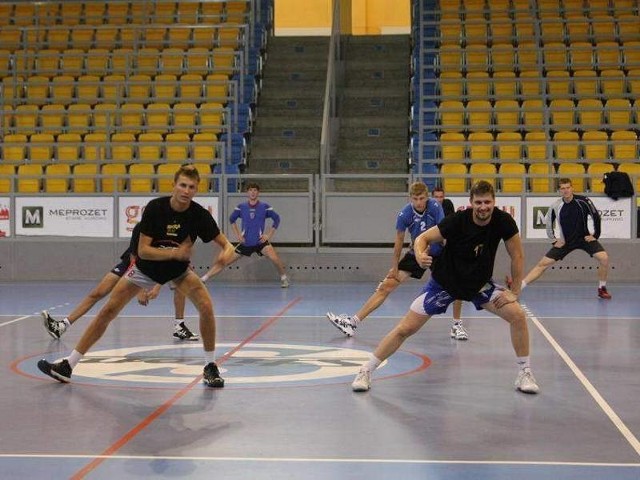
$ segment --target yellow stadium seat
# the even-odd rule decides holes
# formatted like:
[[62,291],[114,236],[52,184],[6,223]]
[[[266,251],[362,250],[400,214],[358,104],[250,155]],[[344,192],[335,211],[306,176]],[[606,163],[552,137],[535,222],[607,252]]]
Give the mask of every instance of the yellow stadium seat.
[[138,136],[137,149],[137,161],[141,163],[149,163],[154,164],[162,162],[163,140],[162,134],[156,133],[143,133]]
[[153,191],[154,177],[155,173],[153,164],[132,164],[129,169],[129,191],[133,193],[149,193]]
[[11,53],[9,50],[2,48],[0,51],[0,78],[8,77],[11,71],[10,66],[11,68]]
[[51,84],[51,101],[63,105],[68,105],[72,103],[76,100],[75,87],[75,82],[74,77],[66,75],[53,77]]
[[85,135],[83,141],[83,157],[86,162],[90,162],[101,163],[107,160],[107,137],[105,133],[91,133]]
[[563,70],[567,68],[567,48],[563,43],[557,42],[550,42],[545,44],[543,49],[542,49],[544,65],[545,70]]
[[445,132],[460,132],[465,129],[464,116],[465,109],[463,103],[459,101],[452,101],[442,101],[439,106],[438,109],[439,122],[441,126],[441,130]]
[[222,26],[217,29],[217,46],[224,47],[237,48],[240,46],[243,39],[243,32],[241,27],[231,26]]
[[559,16],[554,18],[545,18],[540,22],[541,34],[542,38],[547,42],[564,42],[566,37],[563,20]]
[[597,69],[602,70],[620,68],[621,62],[621,52],[620,47],[617,42],[610,41],[606,42],[598,43],[595,49],[596,65]]
[[465,49],[465,59],[464,68],[466,72],[486,72],[489,70],[490,62],[490,58],[489,51],[486,45],[468,45]]
[[633,97],[637,98],[640,97],[640,69],[636,69],[628,71],[627,79],[629,91]]
[[63,50],[69,47],[70,32],[69,28],[63,27],[64,26],[56,27],[58,26],[48,29],[47,38],[47,43],[48,49]]
[[605,103],[604,110],[605,118],[611,130],[618,130],[630,128],[634,128],[634,126],[631,104],[628,99],[617,99],[608,99]]
[[521,96],[526,101],[536,100],[540,98],[544,95],[544,83],[541,79],[540,73],[535,70],[525,70],[520,72],[518,79],[518,83]]
[[98,164],[94,163],[79,163],[73,166],[73,172],[72,187],[74,193],[93,193],[97,191],[96,187],[97,185],[96,179],[98,174]]
[[55,135],[63,132],[66,115],[66,111],[64,105],[58,104],[51,104],[43,106],[40,112],[40,131],[43,133],[47,133]]
[[617,37],[616,24],[614,17],[605,14],[593,13],[592,11],[591,18],[591,22],[592,36],[596,44],[599,44],[603,42],[611,42],[615,41]]
[[115,75],[131,75],[134,71],[133,61],[135,54],[131,48],[117,48],[112,51],[111,56],[111,72]]
[[567,177],[571,179],[572,185],[576,193],[580,193],[585,192],[586,184],[585,178],[579,176],[585,174],[585,169],[583,165],[579,163],[573,162],[563,162],[558,165],[558,170],[557,172],[560,177]]
[[70,46],[75,49],[80,49],[80,51],[88,49],[92,47],[94,43],[95,33],[95,28],[89,28],[82,26],[84,27],[76,27],[71,30]]
[[[27,77],[30,75],[33,75],[36,70],[35,63],[36,54],[33,50],[27,49],[23,49],[21,50],[15,50],[14,55],[14,70],[17,75]],[[1,44],[6,48],[8,48],[5,44]]]
[[87,25],[101,25],[105,22],[106,2],[86,2],[85,5],[84,20]]
[[469,168],[469,173],[471,176],[471,183],[472,185],[481,180],[487,181],[488,182],[495,187],[496,183],[496,178],[497,170],[495,165],[491,163],[482,162],[478,163],[472,163]]
[[619,130],[611,132],[611,141],[612,161],[622,163],[636,162],[638,159],[638,139],[636,133],[632,131]]
[[472,100],[467,103],[466,110],[467,123],[469,131],[478,132],[491,130],[492,126],[493,110],[489,101],[487,100]]
[[529,162],[547,162],[551,157],[550,152],[548,149],[548,140],[546,134],[543,132],[530,132],[525,135],[525,148],[527,160]]
[[152,103],[147,105],[145,117],[146,119],[146,127],[145,131],[148,133],[154,133],[165,134],[170,130],[171,124],[170,113],[171,115],[171,107],[166,103]]
[[230,75],[234,72],[236,63],[236,50],[226,47],[221,47],[212,49],[211,57],[213,69],[215,73],[224,73]]
[[34,134],[30,136],[29,143],[29,162],[36,164],[45,164],[50,162],[53,157],[54,146],[55,144],[54,136],[46,133],[42,133],[40,134]]
[[145,110],[143,105],[140,103],[124,103],[117,112],[118,118],[119,131],[125,133],[139,134],[143,129],[144,115]]
[[486,100],[490,94],[490,89],[489,74],[485,71],[473,71],[467,73],[465,80],[465,86],[467,98],[469,100]]
[[164,27],[153,27],[149,26],[143,30],[144,36],[142,45],[145,45],[145,48],[163,49],[165,45],[167,34],[167,29]]
[[437,83],[441,99],[458,99],[462,97],[464,92],[463,85],[462,75],[460,72],[446,71],[440,74]]
[[[72,48],[64,51],[61,58],[60,65],[61,74],[73,77],[77,77],[81,76],[84,70],[85,54],[84,50],[77,48]],[[73,42],[74,47],[78,46]]]
[[563,130],[567,130],[575,128],[576,121],[575,116],[575,108],[572,100],[564,99],[556,99],[551,101],[549,107],[550,117],[550,121],[554,130],[556,131]]
[[178,103],[173,106],[173,122],[172,131],[175,133],[186,133],[190,134],[196,131],[197,125],[196,117],[197,107],[195,103],[185,102],[183,103]]
[[17,166],[17,191],[20,193],[39,193],[41,189],[43,173],[43,166],[39,164],[23,164]]
[[568,40],[572,44],[578,42],[588,42],[590,35],[590,28],[588,18],[579,13],[574,15],[567,15],[565,22]]
[[111,157],[114,162],[127,164],[135,161],[135,145],[136,141],[133,133],[116,133],[111,136]]
[[493,143],[493,136],[491,133],[483,132],[473,132],[468,135],[468,158],[472,163],[483,162],[488,162],[492,161],[494,157],[493,150],[494,150]]
[[211,102],[226,103],[228,100],[228,79],[226,75],[222,74],[209,74],[206,78],[205,87],[206,91],[205,98],[205,102]]
[[184,133],[171,133],[166,136],[166,140],[165,153],[167,162],[181,164],[187,162],[190,157],[189,150],[190,152],[190,144],[191,140],[188,134]]
[[102,89],[102,95],[105,101],[118,103],[122,102],[125,94],[125,79],[124,75],[118,75],[108,75],[103,78]]
[[84,5],[83,3],[65,2],[60,4],[60,14],[63,25],[78,25],[81,21],[81,16]]
[[35,68],[38,75],[43,77],[52,78],[60,73],[60,65],[61,53],[56,49],[43,49],[38,51],[35,57]]
[[[443,177],[443,188],[448,194],[457,193],[466,193],[467,189],[467,179],[461,175],[467,174],[467,168],[465,164],[461,163],[446,163],[441,166],[441,173]],[[454,176],[458,176],[455,179]]]
[[122,48],[133,49],[137,54],[140,45],[142,45],[144,41],[141,37],[141,33],[143,32],[143,28],[137,28],[126,25],[118,29],[119,30],[120,44]]
[[442,45],[438,52],[438,65],[441,72],[448,71],[454,71],[458,72],[462,70],[462,61],[463,55],[461,47],[457,45]]
[[194,163],[211,163],[216,157],[216,148],[217,136],[211,133],[198,133],[193,136],[193,159]]
[[215,44],[215,28],[210,25],[205,25],[201,24],[193,28],[192,37],[192,41],[194,48],[203,48],[207,49]]
[[622,97],[625,92],[625,76],[623,70],[603,70],[600,74],[600,81],[602,93],[605,98],[609,98]]
[[152,96],[151,91],[152,84],[151,77],[146,74],[138,74],[132,75],[128,78],[127,100],[134,103],[145,104],[149,102]]
[[199,14],[200,2],[179,1],[177,7],[177,22],[184,24],[194,24],[198,23],[199,19]]
[[514,71],[499,71],[494,73],[491,82],[491,87],[493,90],[494,97],[496,101],[507,100],[514,100],[519,95],[518,85]]
[[47,193],[67,193],[69,189],[69,182],[71,174],[70,164],[50,164],[45,167],[44,190]]
[[91,121],[92,112],[90,104],[79,103],[68,106],[66,115],[67,121],[67,131],[70,133],[76,133],[82,135],[89,132]]
[[191,74],[186,74],[181,76],[179,84],[179,94],[181,102],[187,102],[200,103],[203,99],[203,95],[202,91],[203,85],[203,79],[201,75]]
[[12,176],[16,175],[15,166],[11,164],[0,163],[0,193],[4,194],[13,192],[13,185],[14,181]]
[[569,45],[569,49],[570,65],[572,70],[584,70],[593,68],[594,60],[593,46],[587,42],[576,42]]
[[577,132],[573,131],[560,131],[555,134],[553,139],[554,157],[559,162],[577,162],[580,156],[579,153],[579,136]]
[[224,108],[222,104],[213,102],[201,104],[198,110],[199,126],[199,131],[205,133],[213,133],[218,134],[222,132],[225,123],[224,112]]
[[49,90],[50,86],[49,79],[43,76],[32,76],[27,79],[27,88],[26,97],[29,104],[34,105],[43,105],[49,102]]
[[578,115],[578,120],[580,124],[580,128],[583,130],[593,130],[601,128],[603,123],[603,109],[601,101],[597,99],[583,99],[578,101],[578,105],[577,109]]
[[100,86],[101,84],[99,76],[89,75],[79,76],[77,81],[76,96],[78,102],[90,105],[93,105],[98,102],[101,97],[100,94]]
[[523,146],[521,134],[516,132],[499,132],[496,137],[496,157],[499,162],[521,162],[523,159]]
[[125,192],[127,172],[126,167],[123,163],[107,163],[101,166],[101,173],[102,177],[101,182],[101,191],[104,193],[111,193],[115,191],[121,192]]
[[131,23],[136,24],[143,24],[150,23],[153,18],[153,11],[155,6],[155,2],[150,3],[144,2],[132,2],[131,4],[130,13]]
[[544,123],[544,106],[542,100],[535,100],[532,99],[523,101],[521,109],[522,121],[525,129],[529,131],[542,130]]
[[181,163],[165,163],[158,165],[157,170],[157,189],[158,193],[162,193],[167,194],[172,192],[173,188],[173,180],[175,172],[181,167]]
[[526,169],[524,163],[501,163],[499,170],[501,181],[501,191],[504,193],[522,193],[526,191],[526,185],[525,181],[526,173]]
[[172,74],[178,76],[182,74],[184,69],[183,62],[185,52],[179,48],[167,48],[162,51],[160,60],[161,64],[161,70],[163,74]]
[[182,28],[174,25],[172,28],[169,28],[168,39],[168,45],[182,50],[186,50],[190,46],[192,30],[189,28],[184,27]]
[[585,161],[590,163],[603,162],[607,161],[609,157],[608,136],[606,132],[602,131],[587,131],[583,133],[582,140],[583,157]]
[[518,102],[514,100],[499,100],[495,101],[494,114],[497,129],[502,132],[508,132],[518,130],[520,127],[520,108]]
[[71,164],[79,162],[81,157],[80,152],[80,147],[82,143],[81,135],[74,133],[65,133],[57,136],[56,141],[56,155],[57,162]]
[[635,177],[634,189],[636,193],[640,191],[640,163],[623,163],[618,166],[618,171],[624,172],[628,174],[631,178],[633,183]]
[[103,77],[107,75],[109,71],[109,66],[108,66],[110,54],[106,48],[96,48],[88,50],[85,65],[85,73],[88,75]]
[[129,6],[128,2],[119,3],[115,2],[108,2],[108,11],[105,18],[108,23],[117,24],[124,24],[128,23]]
[[640,24],[636,15],[630,14],[632,9],[630,9],[624,13],[617,16],[618,32],[619,38],[622,43],[625,44],[629,41],[637,40],[640,36]]
[[2,145],[3,159],[3,164],[22,164],[26,158],[27,146],[27,136],[23,134],[10,134],[4,136]]
[[178,83],[175,75],[167,74],[162,74],[156,76],[153,82],[153,98],[156,103],[175,103],[177,100],[177,89]]
[[575,70],[573,76],[573,88],[576,96],[579,100],[587,98],[596,98],[599,93],[597,77],[596,71],[592,70]]
[[[102,51],[111,51],[115,49],[118,43],[119,31],[117,27],[106,25],[101,25],[96,28],[96,32],[94,37],[94,41],[95,49],[99,49]],[[92,54],[88,54],[88,58],[90,58]]]
[[210,52],[207,48],[201,47],[194,47],[189,49],[188,49],[185,61],[185,72],[192,74],[205,75],[209,73],[210,67],[209,65],[210,61]]
[[595,193],[604,193],[604,188],[603,175],[614,170],[614,166],[610,163],[597,162],[589,164],[587,168],[587,172],[590,177],[589,180],[590,192]]
[[494,43],[491,49],[491,65],[493,72],[500,72],[504,71],[511,72],[515,70],[516,65],[515,48],[509,43]]
[[570,97],[570,76],[568,71],[564,70],[553,70],[547,72],[547,91],[549,99],[565,99]]
[[525,42],[520,42],[517,48],[517,53],[518,71],[525,71],[532,68],[533,66],[538,64],[538,55],[539,49],[537,45],[533,43],[529,40]]
[[137,74],[144,74],[154,76],[158,73],[159,66],[158,61],[160,54],[158,48],[144,47],[137,51],[135,67]]
[[29,135],[34,133],[37,131],[38,115],[39,111],[37,105],[29,104],[24,104],[16,107],[14,114],[15,132]]
[[545,162],[541,163],[533,163],[529,165],[528,173],[530,176],[530,189],[532,193],[547,193],[552,192],[551,183],[552,176],[555,174],[553,164]]

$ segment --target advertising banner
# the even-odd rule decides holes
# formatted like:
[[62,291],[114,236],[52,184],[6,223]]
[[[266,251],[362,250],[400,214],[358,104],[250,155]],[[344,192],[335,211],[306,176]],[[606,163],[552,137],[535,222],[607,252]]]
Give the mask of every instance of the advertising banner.
[[[159,197],[156,196],[134,197],[119,197],[118,207],[117,211],[118,217],[118,237],[125,238],[131,237],[131,233],[136,224],[141,220],[144,209],[149,201]],[[218,197],[208,196],[196,197],[195,202],[200,204],[210,212],[220,227],[218,216]]]
[[[496,199],[495,207],[507,212],[513,217],[521,233],[521,236],[523,236],[521,221],[522,208],[521,205],[521,197],[515,196],[511,197],[505,196],[497,196]],[[456,211],[471,207],[470,203],[469,196],[461,197],[447,196],[452,202]]]
[[11,237],[10,224],[10,197],[0,197],[0,238]]
[[[592,201],[600,213],[601,219],[601,238],[611,238],[628,239],[632,238],[631,226],[632,224],[632,215],[636,215],[634,207],[632,210],[632,198],[620,199],[616,201],[608,197],[589,197]],[[550,206],[559,197],[528,197],[526,202],[527,214],[527,218],[526,239],[535,239],[537,238],[547,239],[545,219],[546,214]]]
[[16,197],[15,201],[16,227],[16,235],[35,236],[107,237],[114,237],[113,199],[109,197],[78,197],[74,196],[60,197]]

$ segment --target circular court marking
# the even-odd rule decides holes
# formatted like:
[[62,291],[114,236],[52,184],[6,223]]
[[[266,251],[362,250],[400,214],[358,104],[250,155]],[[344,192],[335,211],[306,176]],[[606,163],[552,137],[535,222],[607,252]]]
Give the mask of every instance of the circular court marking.
[[[350,383],[362,364],[369,358],[369,351],[350,347],[341,347],[329,345],[305,345],[270,343],[253,343],[244,346],[220,365],[221,373],[226,382],[224,388],[307,386],[331,383]],[[154,388],[178,388],[190,383],[203,371],[203,356],[201,344],[181,344],[177,345],[151,345],[90,351],[74,370],[72,381],[77,384]],[[376,373],[376,380],[408,374],[427,368],[431,363],[427,356],[410,352],[398,351],[380,366]],[[49,380],[36,367],[37,360],[36,356],[21,360],[16,366],[16,371]],[[222,357],[225,352],[234,348],[235,344],[223,343],[216,346],[217,357]],[[56,361],[61,358],[59,352],[42,355],[49,361]]]

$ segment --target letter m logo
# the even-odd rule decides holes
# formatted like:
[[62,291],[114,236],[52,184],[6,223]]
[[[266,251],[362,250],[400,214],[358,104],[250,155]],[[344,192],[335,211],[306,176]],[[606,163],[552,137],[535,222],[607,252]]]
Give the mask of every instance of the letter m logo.
[[22,207],[22,228],[43,228],[43,207]]
[[546,225],[545,218],[549,208],[550,207],[533,207],[533,229],[546,229]]

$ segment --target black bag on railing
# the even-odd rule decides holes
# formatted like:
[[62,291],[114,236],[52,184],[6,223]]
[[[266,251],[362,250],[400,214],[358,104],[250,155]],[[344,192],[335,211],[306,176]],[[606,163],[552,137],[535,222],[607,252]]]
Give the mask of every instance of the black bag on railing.
[[634,196],[634,188],[629,176],[626,172],[612,171],[604,174],[603,181],[605,185],[604,192],[606,195],[615,200],[619,198],[626,198]]

